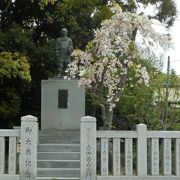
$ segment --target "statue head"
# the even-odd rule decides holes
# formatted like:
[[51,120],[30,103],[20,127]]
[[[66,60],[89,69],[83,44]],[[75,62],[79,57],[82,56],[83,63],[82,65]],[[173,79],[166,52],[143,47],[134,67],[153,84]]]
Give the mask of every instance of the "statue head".
[[61,36],[67,36],[68,34],[68,32],[66,28],[62,28],[61,31]]

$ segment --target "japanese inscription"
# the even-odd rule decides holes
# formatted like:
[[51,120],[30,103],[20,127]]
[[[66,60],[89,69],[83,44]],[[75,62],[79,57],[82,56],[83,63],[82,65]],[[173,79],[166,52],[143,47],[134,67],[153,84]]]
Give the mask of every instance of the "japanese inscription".
[[38,131],[38,127],[37,118],[29,115],[21,118],[21,157],[21,166],[20,170],[21,178],[23,180],[35,180],[37,176],[37,147]]
[[131,177],[132,173],[132,139],[128,138],[130,139],[125,139],[125,175],[130,175]]
[[152,139],[151,142],[151,174],[154,175],[159,175],[159,139]]
[[179,176],[180,176],[180,139],[176,139],[176,175]]
[[96,179],[96,127],[95,118],[88,116],[81,118],[81,179],[84,180],[92,180]]
[[[86,179],[92,178],[92,163],[91,165],[92,157],[92,148],[89,143],[88,145],[87,143],[86,149],[85,147],[86,151],[86,176],[85,174]],[[88,130],[85,132],[87,132],[86,136],[87,142],[90,142],[90,138],[91,130],[90,128],[85,129]]]
[[120,174],[120,139],[113,139],[113,175],[115,175],[119,176]]
[[32,159],[31,155],[32,151],[32,141],[31,136],[33,132],[33,128],[28,126],[25,129],[25,153],[26,157],[25,155],[25,177],[26,179],[30,179],[32,174],[31,173]]
[[108,138],[101,138],[101,175],[108,175]]
[[9,158],[8,169],[8,173],[11,174],[16,174],[16,137],[9,137]]
[[171,139],[164,139],[164,163],[163,161],[164,169],[164,175],[171,175],[172,170],[171,167]]

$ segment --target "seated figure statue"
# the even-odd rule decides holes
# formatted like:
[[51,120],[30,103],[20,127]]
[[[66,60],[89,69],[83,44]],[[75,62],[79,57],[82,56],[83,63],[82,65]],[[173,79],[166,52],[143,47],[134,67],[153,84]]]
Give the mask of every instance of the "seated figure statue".
[[58,72],[57,78],[58,77],[60,77],[65,75],[65,71],[68,65],[71,61],[71,56],[70,56],[73,49],[73,44],[72,39],[67,36],[68,34],[68,32],[66,28],[62,28],[61,31],[61,35],[60,37],[56,39],[55,46],[56,54],[57,58]]

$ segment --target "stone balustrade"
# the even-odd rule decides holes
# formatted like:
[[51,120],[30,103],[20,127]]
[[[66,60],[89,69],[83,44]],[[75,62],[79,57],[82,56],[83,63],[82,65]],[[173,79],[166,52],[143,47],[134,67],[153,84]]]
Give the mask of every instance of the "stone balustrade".
[[[37,118],[32,116],[25,116],[21,118],[21,128],[15,129],[14,130],[0,129],[0,180],[36,180],[37,168],[37,155],[38,133],[38,127]],[[7,147],[8,149],[8,154],[6,151]],[[6,142],[8,142],[8,146],[7,144]]]
[[[137,125],[135,131],[126,131],[96,130],[96,118],[88,116],[81,118],[80,132],[81,152],[81,180],[119,180],[117,179],[128,180],[176,180],[180,179],[180,131],[148,131],[146,125],[142,124]],[[37,174],[37,156],[38,134],[38,127],[37,118],[32,116],[25,116],[21,118],[21,128],[12,130],[0,130],[0,180],[36,180]],[[20,155],[20,162],[18,161],[19,157],[17,150],[17,146],[19,142],[19,138],[21,142]],[[8,154],[6,150],[8,146]]]
[[180,131],[147,131],[147,126],[143,124],[136,125],[136,131],[112,131],[108,130],[104,131],[100,130],[96,131],[96,119],[88,116],[81,118],[81,180],[110,180],[108,179],[115,180],[121,179],[124,180],[132,180],[136,179],[141,180],[163,180],[178,180],[180,177]]

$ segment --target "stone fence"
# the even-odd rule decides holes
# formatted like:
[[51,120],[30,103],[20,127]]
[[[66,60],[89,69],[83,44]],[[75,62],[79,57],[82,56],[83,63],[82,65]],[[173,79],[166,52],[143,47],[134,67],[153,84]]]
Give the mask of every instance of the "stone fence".
[[[3,129],[5,130],[0,129],[0,180],[36,180],[37,168],[37,156],[38,134],[38,127],[37,118],[32,116],[25,116],[21,118],[21,128],[18,130],[11,130]],[[17,141],[21,140],[21,146],[19,142]]]
[[[96,119],[88,116],[81,118],[81,153],[81,180],[180,180],[180,131],[147,131],[146,125],[142,124],[138,124],[135,131],[109,131],[111,130],[102,131],[96,130]],[[37,158],[38,132],[38,127],[37,118],[32,116],[25,116],[21,118],[21,128],[14,130],[0,130],[0,180],[36,180],[37,174]],[[21,147],[18,146],[20,139],[21,141]]]
[[81,180],[150,180],[176,180],[180,179],[180,131],[147,131],[147,126],[143,124],[136,125],[136,131],[96,131],[96,119],[88,116],[81,119]]

